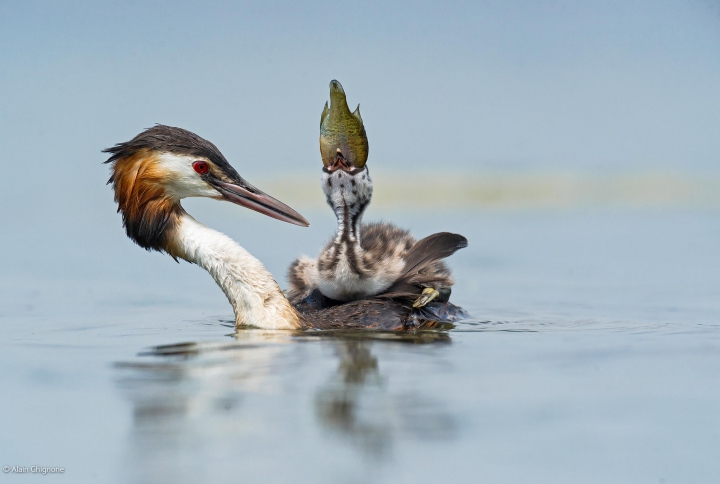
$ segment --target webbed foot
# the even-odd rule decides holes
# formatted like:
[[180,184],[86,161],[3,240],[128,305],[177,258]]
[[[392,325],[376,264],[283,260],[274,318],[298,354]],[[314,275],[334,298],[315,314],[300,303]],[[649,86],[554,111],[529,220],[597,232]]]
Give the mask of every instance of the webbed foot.
[[423,289],[421,296],[417,298],[413,304],[413,308],[419,308],[424,306],[438,297],[440,294],[435,288],[431,287],[427,287]]

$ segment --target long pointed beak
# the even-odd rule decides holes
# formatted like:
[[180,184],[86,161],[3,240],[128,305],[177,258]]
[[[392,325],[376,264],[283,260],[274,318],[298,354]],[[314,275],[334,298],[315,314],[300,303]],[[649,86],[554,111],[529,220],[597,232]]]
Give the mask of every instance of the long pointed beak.
[[276,219],[304,227],[308,227],[309,223],[302,215],[285,204],[261,191],[243,180],[238,183],[230,183],[218,180],[210,182],[222,195],[224,199]]

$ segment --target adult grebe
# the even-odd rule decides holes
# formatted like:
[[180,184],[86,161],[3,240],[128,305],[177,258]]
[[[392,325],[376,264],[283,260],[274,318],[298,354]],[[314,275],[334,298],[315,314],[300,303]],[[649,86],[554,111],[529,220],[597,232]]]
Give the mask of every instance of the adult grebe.
[[110,153],[111,175],[108,183],[112,185],[127,236],[146,250],[157,250],[198,265],[208,271],[224,292],[233,307],[237,327],[247,325],[269,329],[347,328],[402,329],[409,327],[433,326],[434,322],[424,320],[422,315],[414,314],[407,294],[398,293],[389,297],[370,299],[320,309],[306,302],[293,307],[283,294],[272,276],[259,261],[228,237],[199,223],[183,210],[179,200],[188,197],[205,197],[232,202],[280,220],[306,227],[309,223],[296,211],[252,186],[241,177],[212,143],[184,129],[158,125],[141,133],[128,142],[118,144],[104,151]]
[[[359,107],[351,114],[342,85],[334,79],[330,84],[330,108],[326,102],[321,116],[320,135],[320,149],[323,162],[322,186],[327,202],[335,213],[338,225],[337,233],[324,248],[316,260],[305,256],[298,259],[291,265],[288,274],[289,287],[288,296],[291,302],[301,302],[316,289],[326,297],[338,301],[350,301],[397,291],[416,293],[414,307],[422,307],[434,300],[444,302],[448,300],[453,280],[449,268],[440,260],[468,244],[462,235],[447,233],[434,234],[418,242],[408,231],[388,223],[361,224],[362,215],[372,199],[373,186],[367,165],[368,141]],[[417,271],[416,265],[421,259],[423,268]]]

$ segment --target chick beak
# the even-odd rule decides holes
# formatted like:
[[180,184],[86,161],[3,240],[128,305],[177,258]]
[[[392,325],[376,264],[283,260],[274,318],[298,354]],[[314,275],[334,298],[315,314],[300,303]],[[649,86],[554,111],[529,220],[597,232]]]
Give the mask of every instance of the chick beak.
[[352,166],[350,162],[346,160],[339,148],[332,162],[328,165],[327,170],[330,174],[340,169],[347,172],[352,170]]
[[273,218],[293,224],[305,227],[309,226],[308,221],[300,214],[285,204],[263,192],[239,177],[231,183],[215,179],[209,182],[221,193],[223,199],[258,212]]

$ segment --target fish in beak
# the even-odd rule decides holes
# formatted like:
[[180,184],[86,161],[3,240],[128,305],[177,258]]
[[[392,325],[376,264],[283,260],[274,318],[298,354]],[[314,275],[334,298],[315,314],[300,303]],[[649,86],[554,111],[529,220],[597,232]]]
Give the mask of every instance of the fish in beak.
[[358,106],[353,113],[349,109],[344,90],[338,81],[334,80],[330,84],[330,105],[326,102],[321,118],[320,133],[320,149],[324,167],[333,171],[344,166],[349,166],[358,171],[364,168],[368,157],[368,140]]

